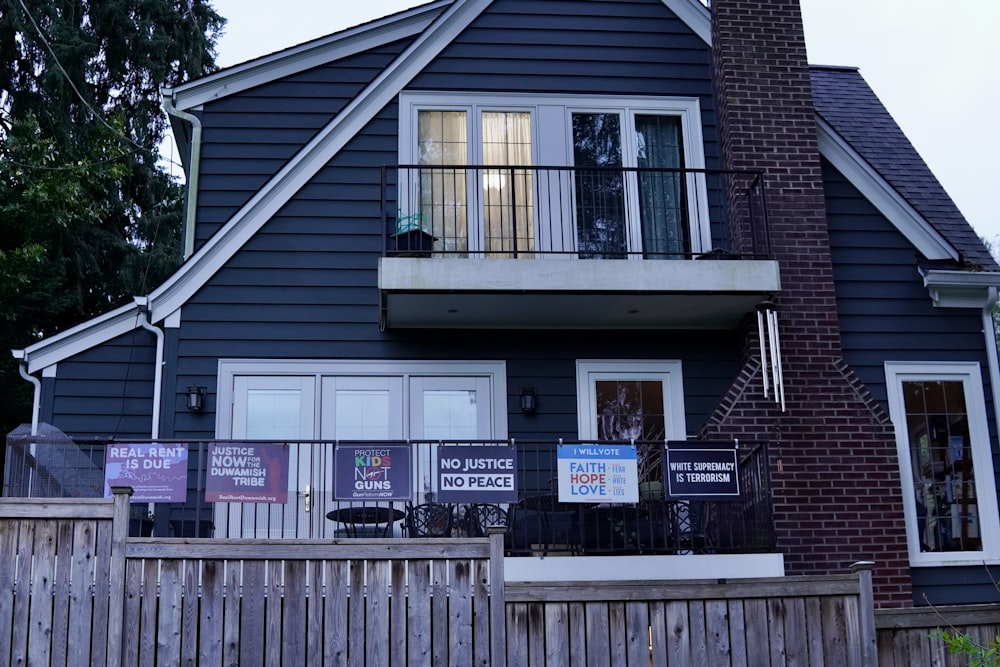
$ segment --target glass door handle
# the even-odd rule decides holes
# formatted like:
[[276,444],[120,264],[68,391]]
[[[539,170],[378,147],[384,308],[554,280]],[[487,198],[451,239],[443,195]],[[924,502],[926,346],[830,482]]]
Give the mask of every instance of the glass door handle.
[[304,491],[304,512],[310,512],[311,506],[311,487],[307,484]]

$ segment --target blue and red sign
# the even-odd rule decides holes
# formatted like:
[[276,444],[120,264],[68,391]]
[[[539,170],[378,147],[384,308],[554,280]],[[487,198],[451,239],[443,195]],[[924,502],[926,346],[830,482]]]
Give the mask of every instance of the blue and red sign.
[[638,503],[638,486],[637,455],[635,445],[621,445],[595,444],[591,445],[559,445],[558,450],[558,481],[560,502],[601,503]]

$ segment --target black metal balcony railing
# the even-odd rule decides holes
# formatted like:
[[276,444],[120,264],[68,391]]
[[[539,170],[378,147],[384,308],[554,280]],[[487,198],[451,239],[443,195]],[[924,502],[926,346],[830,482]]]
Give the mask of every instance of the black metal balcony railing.
[[[447,505],[445,534],[455,537],[481,534],[483,524],[503,523],[507,526],[506,545],[509,555],[545,555],[558,552],[574,555],[732,553],[767,553],[775,549],[767,445],[741,445],[739,471],[741,495],[736,501],[667,500],[663,494],[662,442],[636,443],[640,457],[652,462],[641,475],[639,503],[589,504],[560,502],[556,489],[557,451],[555,442],[515,442],[518,465],[518,502],[489,506]],[[433,447],[442,444],[509,444],[495,441],[452,443],[413,442],[414,477],[417,488],[412,503],[342,502],[332,499],[333,442],[288,443],[297,465],[291,466],[287,504],[205,502],[205,466],[209,442],[188,442],[188,490],[186,503],[133,504],[133,533],[166,537],[271,538],[387,536],[404,537],[410,535],[407,518],[413,505],[436,501],[430,470]],[[37,438],[9,438],[3,496],[26,497],[99,497],[104,494],[104,448],[115,443]],[[355,523],[340,521],[353,515]]]
[[404,165],[382,168],[381,202],[387,255],[529,259],[555,255],[592,259],[680,259],[706,256],[767,257],[769,249],[763,182],[761,173],[694,169],[601,167],[565,167],[442,165]]

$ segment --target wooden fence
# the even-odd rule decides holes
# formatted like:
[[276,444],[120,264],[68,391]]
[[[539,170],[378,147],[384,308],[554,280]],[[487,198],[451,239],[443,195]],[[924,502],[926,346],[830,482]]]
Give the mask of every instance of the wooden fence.
[[0,504],[0,656],[0,664],[79,666],[265,665],[304,666],[492,665],[533,666],[566,665],[664,666],[741,665],[757,667],[782,664],[871,666],[878,664],[869,569],[838,576],[706,582],[602,582],[542,584],[503,582],[502,534],[476,539],[289,540],[285,541],[128,538],[128,494],[122,490],[114,500],[3,500]]

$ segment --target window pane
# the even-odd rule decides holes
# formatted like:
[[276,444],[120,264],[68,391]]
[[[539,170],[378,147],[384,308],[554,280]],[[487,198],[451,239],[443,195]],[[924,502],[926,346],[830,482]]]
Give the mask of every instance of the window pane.
[[534,223],[532,174],[530,170],[512,168],[518,166],[530,166],[532,153],[531,114],[527,112],[483,112],[482,119],[483,164],[487,166],[500,165],[506,169],[486,169],[483,174],[485,238],[487,251],[490,256],[511,257],[529,257],[534,245]]
[[389,391],[384,390],[339,390],[336,392],[335,407],[336,438],[340,440],[391,440],[389,428],[391,420]]
[[477,425],[477,392],[473,390],[425,390],[423,394],[423,438],[435,440],[477,439],[479,435]]
[[[420,216],[423,229],[434,237],[434,250],[439,251],[464,253],[468,249],[466,172],[463,168],[420,169],[419,188]],[[418,116],[418,161],[420,165],[464,166],[468,164],[468,146],[466,132],[466,113],[462,111],[419,111]]]
[[252,389],[247,391],[246,437],[250,439],[285,439],[298,437],[301,429],[301,392],[297,390],[256,390]]
[[657,380],[597,380],[595,384],[597,401],[597,433],[599,439],[614,440],[664,440],[665,428],[664,403],[662,382]]
[[637,147],[637,159],[640,200],[640,217],[643,239],[643,251],[648,258],[679,258],[690,252],[685,192],[683,174],[678,171],[658,171],[658,169],[680,169],[684,167],[682,155],[681,122],[679,117],[662,115],[637,115],[635,119]]
[[572,115],[574,163],[574,182],[578,248],[581,258],[624,258],[627,246],[623,175],[622,171],[621,120],[617,113],[576,113]]
[[912,472],[914,481],[916,513],[921,551],[928,552],[980,550],[979,512],[975,494],[974,477],[964,386],[961,381],[909,381],[902,383]]

